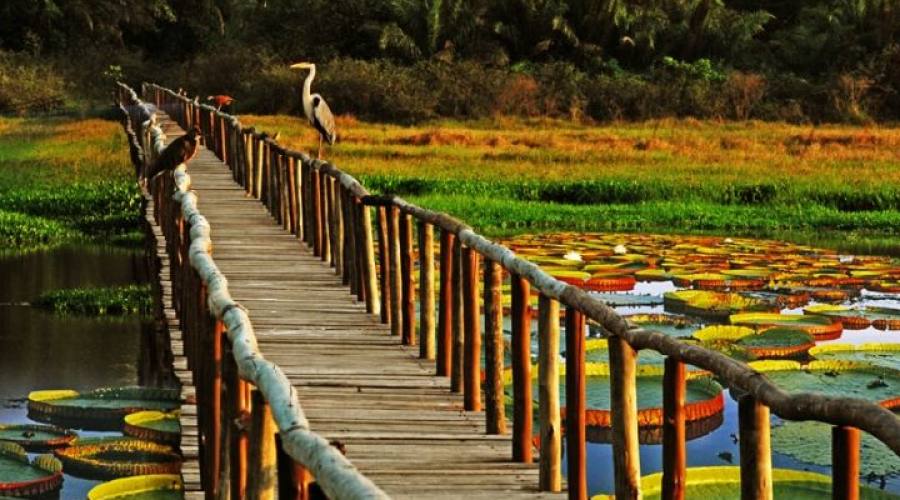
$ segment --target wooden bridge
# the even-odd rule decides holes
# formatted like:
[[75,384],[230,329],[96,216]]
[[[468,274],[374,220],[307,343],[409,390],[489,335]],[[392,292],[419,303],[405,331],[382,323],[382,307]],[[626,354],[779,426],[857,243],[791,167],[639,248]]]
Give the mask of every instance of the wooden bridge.
[[[665,367],[663,497],[683,499],[685,486],[685,362],[714,372],[739,398],[742,498],[772,498],[769,409],[786,419],[813,419],[834,424],[834,498],[854,498],[858,489],[859,427],[900,451],[900,424],[891,412],[856,399],[784,393],[748,367],[720,354],[633,327],[611,309],[473,232],[462,222],[391,197],[372,196],[351,177],[328,164],[285,149],[254,129],[243,129],[237,119],[153,85],[144,86],[144,98],[159,109],[155,114],[128,88],[120,84],[120,99],[131,118],[133,157],[139,166],[148,162],[188,126],[200,126],[208,143],[188,168],[158,177],[151,185],[150,209],[158,229],[165,282],[171,282],[170,308],[176,355],[184,354],[181,378],[198,411],[186,413],[183,452],[199,461],[186,467],[185,482],[192,496],[246,498],[290,498],[313,498],[312,479],[330,498],[491,498],[552,497],[586,498],[585,456],[584,335],[567,335],[565,438],[560,413],[559,319],[562,305],[567,332],[583,331],[586,318],[597,322],[609,336],[615,485],[617,498],[641,497],[635,381],[636,349],[653,349],[668,356]],[[505,272],[512,283],[512,422],[508,433],[504,398],[501,283]],[[539,292],[539,415],[532,415],[531,330],[530,288]],[[567,482],[561,469],[563,437],[566,441]],[[435,261],[435,227],[440,231],[438,266]]]

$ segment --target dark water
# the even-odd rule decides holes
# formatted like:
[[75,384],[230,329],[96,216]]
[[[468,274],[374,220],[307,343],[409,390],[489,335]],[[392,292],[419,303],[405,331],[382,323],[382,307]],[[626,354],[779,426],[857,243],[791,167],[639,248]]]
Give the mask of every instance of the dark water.
[[[33,390],[64,388],[88,390],[98,387],[136,384],[141,333],[148,325],[136,317],[103,319],[58,315],[24,305],[43,292],[59,288],[119,285],[146,282],[143,254],[114,248],[75,246],[24,255],[0,255],[0,377],[0,422],[29,423],[24,404],[17,401]],[[83,480],[66,475],[60,498],[85,498],[87,491],[98,482]],[[82,435],[103,435],[111,433],[81,432]]]

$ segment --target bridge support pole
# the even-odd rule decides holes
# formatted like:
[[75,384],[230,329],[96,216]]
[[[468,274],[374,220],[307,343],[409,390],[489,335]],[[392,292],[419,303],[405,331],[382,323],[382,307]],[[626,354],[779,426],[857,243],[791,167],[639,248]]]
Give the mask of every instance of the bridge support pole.
[[556,492],[561,491],[562,484],[561,465],[561,442],[562,430],[560,418],[559,377],[559,335],[559,302],[542,294],[539,298],[539,328],[538,332],[539,344],[539,397],[540,453],[539,485],[541,490]]
[[451,348],[453,326],[452,321],[453,317],[452,312],[454,301],[452,286],[452,277],[454,270],[453,248],[455,244],[455,234],[446,230],[441,230],[440,247],[440,279],[437,346],[436,371],[437,376],[449,376],[451,369]]
[[485,258],[484,273],[485,347],[485,365],[486,371],[485,400],[486,430],[488,434],[506,434],[506,428],[503,380],[504,365],[502,283],[503,279],[503,272],[500,264]]
[[663,463],[662,498],[666,500],[683,500],[685,495],[686,463],[686,447],[685,410],[686,390],[685,365],[674,358],[666,357],[664,367],[663,390]]
[[573,307],[567,307],[565,313],[566,348],[566,426],[567,475],[568,499],[583,500],[587,498],[586,463],[586,443],[585,414],[586,410],[585,354],[584,330],[585,322],[584,315]]
[[419,290],[420,313],[419,328],[420,358],[431,360],[435,358],[435,308],[434,285],[434,234],[433,225],[419,220],[418,227],[419,269],[420,273]]
[[773,491],[770,440],[770,409],[751,396],[747,395],[739,399],[739,425],[741,488],[741,500],[773,500]]
[[464,406],[467,411],[481,411],[481,327],[480,323],[481,317],[479,303],[479,255],[474,249],[466,247],[462,251],[462,262],[463,266],[462,279],[463,283],[464,337]]
[[[635,350],[621,337],[613,336],[608,339],[610,362],[611,408],[613,457],[615,466],[615,487],[616,497],[620,499],[640,499],[640,477],[636,377],[637,362]],[[583,337],[583,329],[576,332],[570,332],[571,336]]]
[[860,442],[860,432],[857,428],[845,426],[833,426],[832,431],[832,467],[833,471],[832,486],[832,499],[858,500],[859,496]]
[[250,441],[252,445],[250,449],[247,497],[251,500],[276,500],[276,484],[277,472],[275,435],[277,430],[269,407],[260,391],[254,389],[251,396],[252,414],[250,433]]
[[529,282],[520,276],[514,274],[511,278],[512,352],[513,396],[514,410],[513,414],[512,459],[517,462],[529,463],[533,462],[532,444],[531,440],[533,422],[531,372],[531,331],[530,286]]

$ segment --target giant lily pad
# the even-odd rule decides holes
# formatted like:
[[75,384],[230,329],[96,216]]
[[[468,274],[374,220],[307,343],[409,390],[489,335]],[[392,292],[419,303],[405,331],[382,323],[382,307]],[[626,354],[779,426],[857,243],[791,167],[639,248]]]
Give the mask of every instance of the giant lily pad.
[[22,446],[25,450],[34,452],[39,451],[47,451],[59,447],[67,445],[77,438],[77,434],[69,430],[49,425],[15,424],[0,424],[0,441],[12,442]]
[[795,357],[805,353],[815,346],[815,342],[811,334],[799,329],[782,327],[765,330],[757,334],[745,336],[736,341],[736,345],[747,350],[755,357],[761,359],[771,359]]
[[63,480],[61,463],[51,455],[40,455],[30,462],[24,448],[17,444],[10,442],[0,442],[0,496],[25,497],[31,497],[43,495],[57,490],[61,487]]
[[900,343],[833,344],[818,345],[810,350],[809,354],[819,360],[836,360],[859,361],[894,369],[900,371]]
[[794,361],[760,361],[748,363],[753,369],[763,372],[770,381],[789,392],[812,392],[830,395],[859,398],[878,403],[889,408],[900,406],[900,371],[860,361],[826,360],[809,362],[805,367]]
[[120,387],[116,388],[104,388],[84,393],[71,390],[53,390],[35,391],[29,394],[28,401],[29,418],[69,427],[97,430],[121,430],[123,426],[123,417],[128,414],[143,410],[171,410],[180,406],[180,395],[178,390],[140,387]]
[[767,301],[734,293],[715,292],[700,290],[684,290],[682,291],[669,292],[664,295],[665,307],[666,311],[695,315],[716,320],[725,320],[734,313],[744,311],[773,311],[778,307]]
[[179,475],[169,474],[161,474],[157,475],[145,475],[116,479],[96,486],[90,490],[87,496],[88,500],[176,500],[184,498],[182,479]]
[[171,447],[152,442],[129,438],[97,438],[78,440],[74,445],[55,452],[64,465],[66,473],[80,477],[94,479],[109,479],[128,476],[155,474],[175,474],[180,472],[182,457]]
[[181,430],[178,412],[168,413],[156,411],[143,411],[130,414],[124,417],[125,424],[123,431],[125,435],[156,442],[176,446],[180,443]]
[[663,304],[663,298],[652,296],[653,295],[637,294],[605,293],[591,292],[590,296],[603,302],[612,307],[627,307],[654,306]]
[[772,313],[747,313],[731,315],[730,322],[735,325],[747,326],[762,330],[777,327],[788,327],[801,329],[814,336],[815,340],[827,340],[839,338],[843,330],[841,323],[830,318],[813,315],[792,315]]
[[[741,497],[740,478],[741,474],[739,466],[713,466],[709,467],[691,467],[686,470],[686,500],[695,500],[732,499]],[[796,500],[819,500],[831,497],[831,478],[822,474],[786,469],[773,469],[772,474],[774,498]],[[655,473],[641,478],[641,489],[644,499],[653,500],[662,498],[662,473]],[[868,500],[878,500],[895,498],[892,494],[866,487],[860,487],[860,498]],[[614,499],[614,496],[597,495],[592,500]]]
[[[825,423],[810,421],[794,422],[788,421],[772,429],[771,438],[773,451],[788,455],[802,462],[823,466],[831,466],[831,426]],[[900,473],[900,458],[882,442],[868,434],[863,432],[861,436],[860,457],[860,472],[864,475],[870,474],[879,475],[891,475]]]

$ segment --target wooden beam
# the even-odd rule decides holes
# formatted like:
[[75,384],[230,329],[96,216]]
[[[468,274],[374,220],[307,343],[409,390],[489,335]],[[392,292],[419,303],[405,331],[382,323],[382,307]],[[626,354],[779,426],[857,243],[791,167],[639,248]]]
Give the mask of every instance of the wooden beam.
[[435,307],[434,284],[434,240],[433,225],[419,221],[418,226],[419,268],[420,275],[419,286],[419,299],[420,309],[419,328],[420,358],[431,360],[435,359]]
[[401,336],[403,345],[415,345],[415,331],[416,327],[415,306],[415,297],[414,293],[415,287],[412,228],[412,217],[407,214],[399,214],[399,239],[401,282]]
[[436,376],[450,376],[452,333],[453,329],[452,320],[452,310],[455,303],[452,288],[452,276],[454,272],[455,263],[453,257],[453,249],[455,242],[455,234],[447,231],[441,231],[440,246],[440,285],[439,296],[436,368]]
[[479,299],[479,255],[472,249],[467,247],[462,249],[462,280],[464,336],[464,408],[468,411],[481,411],[481,315]]
[[[612,439],[614,465],[615,469],[615,490],[617,499],[640,499],[640,476],[636,378],[637,365],[636,352],[625,340],[617,336],[608,338],[610,365]],[[582,336],[584,332],[578,332],[577,336]]]

